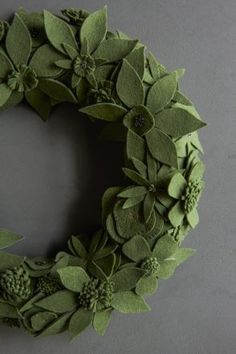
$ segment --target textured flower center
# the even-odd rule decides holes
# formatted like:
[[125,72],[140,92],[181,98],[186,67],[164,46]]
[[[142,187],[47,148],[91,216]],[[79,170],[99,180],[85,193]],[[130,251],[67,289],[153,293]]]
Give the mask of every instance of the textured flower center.
[[38,291],[43,293],[48,296],[53,294],[62,289],[62,288],[58,282],[53,278],[49,276],[43,276],[45,277],[40,277],[37,282],[37,289]]
[[199,181],[190,181],[187,186],[185,190],[185,195],[183,196],[184,202],[184,209],[186,213],[190,213],[195,207],[197,204],[198,203],[201,191],[201,185]]
[[27,300],[30,297],[31,293],[31,280],[28,272],[21,266],[19,267],[15,267],[11,269],[7,270],[1,275],[0,280],[0,285],[2,292],[3,297],[7,299],[7,300],[11,300],[17,302],[19,302],[23,300]]
[[109,307],[113,296],[114,287],[113,283],[108,281],[99,283],[99,281],[97,280],[92,280],[84,284],[82,291],[78,294],[79,305],[84,308],[88,310],[91,309],[95,311],[98,306],[100,310],[101,309]]
[[156,275],[158,273],[160,266],[160,265],[156,257],[151,257],[142,262],[141,267],[142,270],[144,270],[146,275]]
[[29,91],[37,87],[38,83],[37,75],[36,74],[34,70],[29,67],[25,65],[20,65],[17,70],[15,70],[11,71],[7,78],[7,83],[10,88],[12,91],[25,92]]
[[67,17],[70,21],[73,24],[78,26],[82,25],[83,21],[88,17],[88,12],[83,10],[77,10],[72,8],[70,9],[66,9],[62,10],[63,15]]
[[91,100],[97,103],[108,102],[115,103],[115,101],[112,96],[112,90],[113,88],[112,83],[108,82],[105,82],[104,84],[97,88],[91,88],[89,92],[89,96],[93,99]]
[[135,118],[134,123],[134,127],[137,128],[141,128],[143,127],[145,122],[145,118],[142,114],[138,114]]
[[94,71],[96,67],[94,59],[91,56],[87,55],[83,55],[76,57],[74,61],[74,71],[77,75],[81,77],[85,77]]
[[30,30],[31,37],[34,39],[37,39],[41,37],[41,29],[36,27],[32,27]]

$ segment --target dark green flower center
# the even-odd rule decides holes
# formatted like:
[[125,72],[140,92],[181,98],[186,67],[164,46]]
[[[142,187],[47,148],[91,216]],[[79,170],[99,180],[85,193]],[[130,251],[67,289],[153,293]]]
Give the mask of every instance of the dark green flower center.
[[0,279],[0,285],[2,292],[3,297],[8,300],[15,302],[20,302],[24,300],[27,300],[30,296],[32,291],[31,284],[31,280],[28,272],[21,266],[17,267],[15,267],[11,269],[6,270],[1,276]]
[[32,27],[31,29],[30,27],[30,32],[31,36],[33,39],[37,39],[41,38],[42,34],[42,33],[41,29],[36,27]]
[[7,78],[7,83],[10,88],[12,91],[25,92],[29,91],[37,87],[38,83],[37,75],[36,74],[34,70],[29,67],[25,65],[21,65],[16,69],[18,70],[12,70],[9,74]]
[[80,55],[82,56],[77,56],[74,61],[74,72],[80,77],[85,77],[94,71],[96,67],[94,59],[89,55]]
[[81,26],[84,20],[88,17],[89,13],[87,11],[83,10],[77,10],[72,8],[70,9],[65,9],[61,11],[63,15],[67,17],[73,25]]
[[201,186],[200,181],[189,181],[187,187],[186,187],[184,196],[182,198],[184,201],[184,209],[186,213],[190,213],[196,206],[199,200],[200,195],[201,191]]
[[141,267],[141,269],[145,271],[145,274],[149,276],[152,275],[156,275],[158,273],[160,266],[160,265],[156,257],[151,257],[142,262]]
[[98,309],[103,309],[109,307],[112,299],[113,298],[114,286],[112,282],[107,281],[103,282],[99,282],[98,280],[92,280],[87,283],[84,284],[82,291],[78,294],[79,305],[84,308],[88,310],[90,309],[94,311]]
[[48,296],[53,294],[62,289],[61,285],[53,278],[49,276],[43,276],[45,277],[40,277],[37,282],[37,289],[38,291],[43,293]]
[[144,126],[145,122],[145,117],[141,114],[139,114],[135,117],[134,122],[134,127],[137,128],[142,128]]

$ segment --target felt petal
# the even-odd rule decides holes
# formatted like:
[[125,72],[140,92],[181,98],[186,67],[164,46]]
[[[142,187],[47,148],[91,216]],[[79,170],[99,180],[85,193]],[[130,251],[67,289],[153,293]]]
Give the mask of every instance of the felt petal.
[[138,282],[135,291],[138,295],[145,295],[147,294],[151,295],[155,293],[157,289],[158,283],[156,276],[143,276]]
[[143,206],[144,210],[144,218],[146,223],[148,222],[152,214],[154,208],[155,202],[155,197],[153,193],[147,193],[145,197]]
[[129,258],[135,262],[138,263],[147,258],[151,256],[151,251],[148,242],[141,236],[134,236],[133,238],[124,244],[122,248],[122,252]]
[[178,245],[174,238],[168,234],[166,234],[160,238],[156,243],[153,249],[153,253],[152,251],[153,256],[157,258],[159,262],[160,261],[161,261],[172,256],[177,250],[178,249]]
[[114,291],[117,292],[125,291],[133,289],[136,285],[138,281],[142,276],[143,275],[143,271],[141,269],[132,267],[127,267],[120,270],[114,274],[111,278],[111,280],[114,284]]
[[103,41],[99,46],[97,50],[93,53],[93,57],[95,58],[99,58],[106,59],[107,62],[114,62],[126,57],[133,49],[136,46],[137,42],[136,40],[120,39],[115,38],[113,39],[108,39]]
[[1,84],[0,85],[0,107],[4,105],[8,100],[12,93],[11,89],[5,84],[3,83]]
[[11,246],[22,240],[23,237],[9,230],[4,229],[0,229],[0,249],[3,249]]
[[202,179],[205,169],[205,167],[203,163],[204,162],[198,161],[193,167],[191,170],[189,177],[189,180],[193,181],[200,180]]
[[182,222],[184,218],[185,215],[182,206],[182,204],[179,200],[171,209],[168,214],[168,217],[171,223],[174,227],[179,226]]
[[124,198],[131,198],[146,194],[146,188],[142,186],[136,186],[134,187],[130,187],[119,193],[118,196]]
[[67,289],[75,292],[79,292],[81,291],[84,284],[85,283],[89,281],[90,279],[86,272],[83,268],[76,266],[69,266],[58,270],[58,273],[60,277],[62,283]]
[[92,323],[93,317],[93,311],[81,308],[74,313],[70,321],[69,326],[70,339],[72,340],[73,339],[76,337],[83,331]]
[[187,185],[187,183],[185,179],[181,173],[177,172],[171,179],[169,184],[168,187],[168,194],[172,197],[176,199],[180,199],[184,192]]
[[144,46],[140,46],[142,47],[136,49],[136,47],[126,58],[126,59],[132,66],[136,71],[141,79],[143,78],[144,72],[144,62],[145,56],[144,51],[145,53],[145,48]]
[[194,208],[191,212],[187,214],[187,220],[191,227],[194,228],[196,227],[199,222],[199,217],[198,212],[196,208]]
[[136,294],[131,291],[126,291],[124,292],[120,292],[115,294],[113,299],[111,303],[111,306],[118,311],[122,313],[134,313],[145,312],[150,310],[150,308],[146,303],[142,297]]
[[127,110],[123,107],[115,104],[109,103],[99,103],[97,104],[88,106],[81,109],[79,111],[86,114],[98,119],[114,122],[120,120],[126,114]]
[[111,319],[112,311],[113,310],[106,310],[104,311],[96,311],[94,315],[93,324],[93,326],[97,333],[98,333],[103,336],[104,335],[109,324]]
[[130,130],[129,129],[127,133],[126,146],[126,151],[128,159],[135,158],[141,161],[143,161],[145,156],[146,150],[145,141],[142,137],[138,135],[134,132]]

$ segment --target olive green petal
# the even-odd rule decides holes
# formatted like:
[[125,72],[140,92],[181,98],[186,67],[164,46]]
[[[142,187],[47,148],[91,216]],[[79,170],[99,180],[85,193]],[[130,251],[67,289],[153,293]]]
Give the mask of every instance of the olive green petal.
[[124,107],[115,104],[109,103],[99,103],[97,104],[88,106],[80,109],[79,111],[88,115],[94,118],[95,118],[112,122],[115,122],[123,118],[127,111]]
[[136,45],[138,41],[134,40],[122,39],[113,38],[115,39],[108,39],[103,41],[99,46],[97,50],[93,53],[93,57],[96,58],[100,58],[105,59],[108,63],[113,62],[115,62],[124,58],[131,52]]
[[184,192],[187,185],[187,183],[185,179],[181,173],[177,172],[171,179],[169,184],[168,187],[168,194],[172,197],[176,199],[180,199]]
[[166,234],[160,238],[156,243],[153,249],[152,253],[153,257],[155,257],[159,260],[157,261],[162,261],[170,257],[177,251],[178,247],[178,245],[174,238],[168,234]]
[[0,85],[0,107],[2,107],[8,100],[12,93],[11,89],[5,84],[3,83],[1,84]]
[[202,163],[204,162],[198,161],[193,167],[189,175],[189,180],[192,181],[201,180],[204,174],[205,168],[204,164]]
[[146,107],[142,105],[139,105],[134,107],[128,112],[124,118],[123,122],[126,127],[134,132],[139,135],[142,136],[148,133],[154,126],[154,118],[150,112]]
[[199,222],[199,217],[198,212],[196,208],[194,208],[191,212],[186,215],[187,219],[187,220],[189,224],[192,228],[195,228]]
[[42,91],[36,88],[36,89],[30,91],[25,93],[25,98],[29,105],[39,114],[41,118],[45,121],[48,119],[51,109],[51,99]]
[[151,252],[150,247],[148,243],[143,236],[135,236],[134,237],[123,245],[122,250],[123,253],[134,262],[138,263],[147,258],[151,256]]
[[184,218],[185,215],[184,212],[182,205],[182,204],[179,200],[170,210],[168,214],[168,217],[172,225],[175,227],[179,226],[182,222]]
[[93,326],[97,333],[101,335],[102,336],[104,335],[110,322],[112,313],[112,310],[106,309],[108,310],[103,311],[99,311],[95,312],[93,322]]
[[158,285],[158,281],[156,277],[157,276],[144,276],[139,280],[135,289],[136,294],[141,295],[147,295],[145,294],[151,295],[155,293],[157,289]]
[[7,75],[13,68],[13,66],[11,62],[8,57],[3,50],[0,49],[0,78],[5,79]]
[[72,317],[69,324],[69,328],[70,339],[72,340],[76,337],[83,331],[92,323],[93,317],[93,312],[90,310],[86,310],[82,308],[80,308]]

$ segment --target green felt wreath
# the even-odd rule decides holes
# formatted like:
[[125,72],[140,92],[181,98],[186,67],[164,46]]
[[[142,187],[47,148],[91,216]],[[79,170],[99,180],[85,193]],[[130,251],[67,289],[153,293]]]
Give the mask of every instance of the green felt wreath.
[[203,151],[196,131],[205,125],[190,100],[183,95],[179,88],[179,81],[185,70],[180,69],[170,72],[156,60],[152,53],[146,51],[144,45],[119,31],[113,33],[107,30],[107,8],[91,13],[83,10],[65,9],[59,17],[49,12],[29,13],[22,8],[15,14],[10,24],[5,21],[0,21],[0,106],[2,111],[25,101],[46,121],[53,107],[62,102],[70,102],[91,119],[103,120],[102,137],[120,143],[125,152],[123,185],[107,188],[102,199],[101,227],[91,235],[76,235],[69,238],[67,250],[57,253],[54,259],[23,257],[4,250],[19,241],[22,237],[5,229],[0,229],[0,321],[9,325],[23,328],[34,336],[52,335],[68,330],[72,340],[91,324],[99,334],[104,335],[114,309],[122,313],[136,313],[150,310],[143,297],[156,291],[159,279],[168,279],[177,267],[194,253],[192,249],[182,248],[181,244],[188,232],[199,223],[197,207],[203,187],[204,166],[199,157]]

